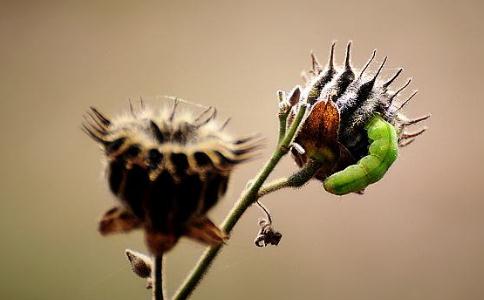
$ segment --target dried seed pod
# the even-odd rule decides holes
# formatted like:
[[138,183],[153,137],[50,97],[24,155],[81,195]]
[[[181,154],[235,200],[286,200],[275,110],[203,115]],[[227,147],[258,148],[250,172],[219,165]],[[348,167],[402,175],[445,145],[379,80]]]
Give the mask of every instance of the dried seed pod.
[[[411,79],[395,91],[391,91],[389,87],[401,73],[403,69],[399,69],[393,76],[386,80],[378,79],[388,58],[385,57],[375,72],[371,73],[367,71],[376,56],[376,49],[372,54],[370,58],[360,71],[356,72],[351,64],[351,41],[346,47],[346,53],[343,66],[339,67],[334,65],[334,53],[335,43],[332,44],[328,63],[325,68],[320,67],[316,57],[312,54],[313,69],[302,91],[300,102],[309,103],[311,107],[295,140],[300,150],[291,152],[297,164],[301,167],[307,163],[309,159],[319,160],[324,164],[314,177],[323,181],[329,176],[349,166],[370,155],[369,149],[373,141],[368,135],[367,126],[377,116],[395,128],[397,144],[402,147],[411,143],[415,137],[423,133],[425,129],[414,132],[409,132],[404,129],[409,126],[428,119],[430,115],[412,119],[406,118],[400,110],[415,96],[416,92],[403,101],[395,101],[400,93],[410,84]],[[299,108],[299,105],[293,105],[288,118],[288,127]],[[394,103],[401,102],[400,106]],[[391,163],[386,166],[385,171]],[[349,189],[353,192],[359,191]]]
[[133,272],[137,275],[142,278],[149,278],[151,275],[152,270],[152,266],[153,264],[151,259],[147,256],[141,253],[129,249],[125,249],[125,253],[130,263]]
[[142,278],[146,279],[146,288],[151,290],[152,286],[152,279],[151,275],[153,267],[153,263],[151,259],[147,256],[141,253],[128,249],[126,249],[125,252],[131,267],[132,271],[138,276]]
[[110,190],[120,200],[121,206],[107,211],[100,224],[100,230],[102,234],[127,231],[138,228],[144,228],[148,248],[154,254],[165,252],[173,247],[181,236],[186,236],[211,245],[221,243],[228,237],[207,218],[206,214],[226,192],[230,174],[234,167],[254,157],[255,151],[260,145],[260,139],[255,136],[236,139],[231,137],[222,130],[226,123],[220,124],[215,120],[216,110],[211,107],[197,115],[189,111],[182,114],[175,111],[179,101],[175,100],[174,108],[165,108],[158,112],[143,107],[138,114],[131,107],[131,114],[112,119],[105,116],[96,109],[92,107],[84,124],[84,131],[102,146],[107,163],[106,173]]
[[277,246],[282,238],[282,234],[273,228],[271,223],[264,219],[265,220],[260,220],[259,223],[260,229],[254,241],[254,244],[258,247],[265,247],[269,245],[272,245]]

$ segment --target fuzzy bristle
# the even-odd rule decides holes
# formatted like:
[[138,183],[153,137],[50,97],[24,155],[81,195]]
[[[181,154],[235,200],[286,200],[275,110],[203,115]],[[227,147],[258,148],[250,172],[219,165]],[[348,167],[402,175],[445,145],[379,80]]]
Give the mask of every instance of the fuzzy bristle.
[[397,110],[398,111],[405,107],[409,101],[413,99],[413,98],[418,92],[416,89],[408,98],[401,103]]
[[411,83],[412,79],[410,78],[409,78],[406,83],[393,93],[389,98],[389,102],[387,106],[387,107],[391,107],[393,103],[393,102],[399,94],[401,92]]
[[363,68],[362,68],[358,77],[358,79],[362,79],[361,78],[366,70],[372,62],[374,59],[376,55],[376,48],[375,51],[374,49],[370,58],[366,63]]
[[330,70],[334,70],[334,53],[336,42],[333,42],[330,49],[330,56],[329,54],[327,69]]
[[403,70],[403,68],[399,68],[397,72],[390,78],[384,83],[383,82],[382,86],[385,90],[396,80]]
[[344,64],[345,68],[345,70],[351,69],[351,46],[352,44],[350,40],[347,44],[345,58]]
[[311,51],[312,66],[312,70],[314,74],[318,74],[323,70],[322,67],[314,53]]

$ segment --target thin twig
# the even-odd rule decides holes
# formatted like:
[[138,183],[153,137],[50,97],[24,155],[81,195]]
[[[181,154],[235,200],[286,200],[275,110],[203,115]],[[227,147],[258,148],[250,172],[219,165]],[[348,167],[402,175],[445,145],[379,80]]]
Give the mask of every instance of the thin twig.
[[267,219],[267,223],[270,225],[272,225],[272,217],[268,209],[258,200],[255,201],[255,202],[260,208],[264,213],[265,214]]
[[[260,172],[253,181],[249,188],[244,191],[241,196],[227,216],[222,225],[222,229],[229,235],[238,221],[247,209],[251,205],[257,200],[259,190],[282,157],[288,153],[291,144],[299,128],[299,126],[305,114],[307,106],[302,104],[290,127],[269,160],[266,163]],[[223,245],[212,246],[205,251],[196,265],[174,297],[175,300],[187,299],[196,287],[209,268],[212,262],[219,252]]]

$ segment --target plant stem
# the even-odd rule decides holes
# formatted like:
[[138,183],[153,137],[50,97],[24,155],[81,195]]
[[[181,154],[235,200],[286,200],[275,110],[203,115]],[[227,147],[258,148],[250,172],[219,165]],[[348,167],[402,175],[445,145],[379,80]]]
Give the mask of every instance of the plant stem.
[[[296,134],[300,124],[305,114],[307,106],[302,104],[293,122],[280,142],[271,157],[267,162],[248,188],[244,191],[222,224],[222,229],[229,235],[238,221],[247,209],[251,205],[258,199],[258,193],[260,188],[283,156],[286,155],[293,140]],[[210,266],[212,262],[219,252],[223,245],[217,245],[209,248],[204,252],[196,265],[174,297],[175,300],[187,299],[196,287]]]
[[279,113],[279,133],[278,144],[280,144],[285,136],[286,132],[286,126],[288,113]]
[[163,255],[156,255],[153,260],[154,261],[153,282],[153,295],[152,299],[155,300],[162,300],[164,299],[163,286],[163,276],[162,272],[163,262]]
[[[286,134],[287,120],[288,115],[290,110],[288,108],[287,110],[283,108],[281,110],[281,106],[280,105],[280,110],[278,115],[279,121],[279,133],[278,140],[277,144],[279,145],[282,141],[284,138]],[[285,93],[284,91],[278,91],[279,104],[286,102],[286,98]]]
[[309,181],[316,173],[322,166],[322,162],[310,160],[306,165],[297,172],[292,175],[287,177],[276,179],[268,183],[263,185],[259,190],[257,198],[261,198],[265,195],[283,188],[290,187],[300,187]]

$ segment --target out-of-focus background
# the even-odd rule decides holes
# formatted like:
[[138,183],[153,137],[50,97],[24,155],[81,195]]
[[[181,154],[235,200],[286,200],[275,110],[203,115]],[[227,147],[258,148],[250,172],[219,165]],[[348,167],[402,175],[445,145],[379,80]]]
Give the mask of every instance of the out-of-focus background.
[[[111,116],[127,110],[128,98],[144,97],[152,106],[164,102],[160,95],[175,95],[203,104],[217,106],[221,115],[234,117],[229,130],[237,134],[259,132],[268,139],[263,158],[237,169],[226,197],[210,214],[219,223],[234,203],[244,185],[269,156],[277,135],[277,89],[289,90],[301,81],[299,72],[310,67],[310,49],[325,62],[331,41],[337,40],[336,60],[342,61],[346,42],[353,39],[353,64],[360,67],[376,47],[378,62],[386,55],[390,57],[383,75],[390,76],[400,65],[406,69],[395,87],[411,76],[415,79],[411,86],[421,91],[406,110],[411,117],[432,112],[429,131],[401,153],[400,159],[383,180],[367,189],[366,195],[348,195],[340,198],[326,193],[317,181],[299,190],[285,190],[263,199],[274,215],[275,227],[285,235],[278,247],[256,248],[253,244],[261,211],[252,207],[237,226],[230,241],[192,299],[481,299],[484,292],[484,199],[482,192],[484,176],[483,99],[484,6],[481,1],[214,1],[115,1],[2,1],[0,5],[0,128],[1,132],[0,213],[0,299],[150,299],[143,282],[132,274],[122,251],[127,248],[145,251],[141,232],[103,239],[96,231],[98,217],[114,203],[101,174],[101,151],[80,130],[83,112],[93,104]],[[205,248],[185,239],[167,257],[167,291],[171,296]],[[287,174],[295,169],[289,158],[281,164],[274,176]]]

